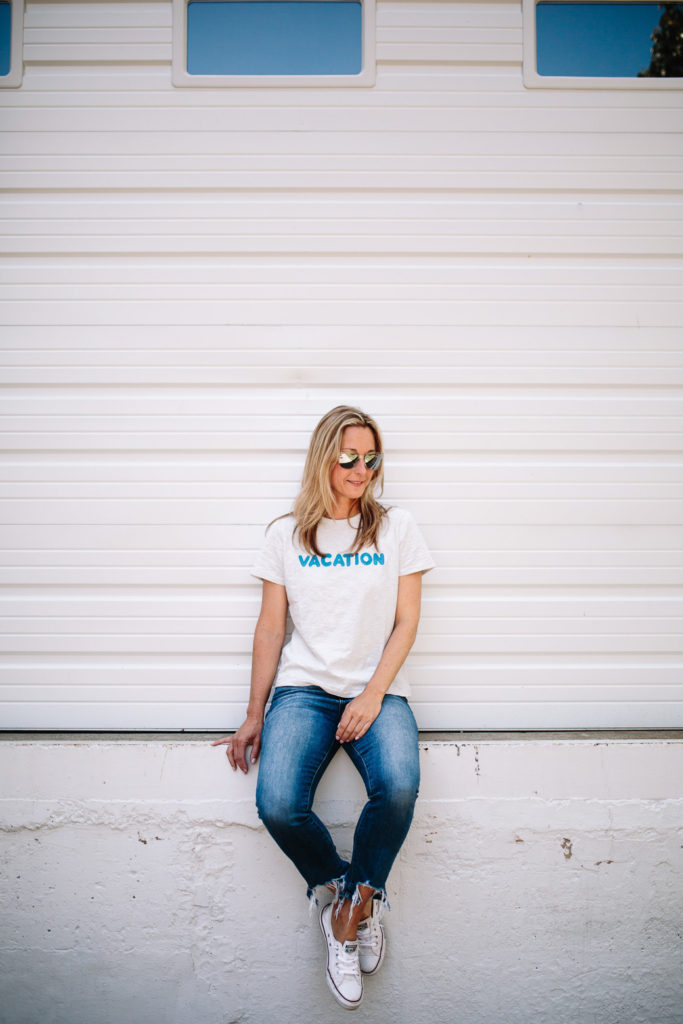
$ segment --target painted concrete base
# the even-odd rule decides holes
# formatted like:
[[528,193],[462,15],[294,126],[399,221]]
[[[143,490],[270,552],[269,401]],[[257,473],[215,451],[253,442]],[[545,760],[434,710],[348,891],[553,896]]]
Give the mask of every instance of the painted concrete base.
[[[0,740],[1,967],[0,1020],[5,1024],[238,1024],[321,1024],[349,1019],[325,987],[321,934],[305,899],[305,884],[261,827],[253,806],[255,771],[245,778],[230,771],[222,748],[211,748],[207,738],[60,738]],[[425,737],[421,747],[423,782],[413,829],[389,880],[388,955],[381,974],[366,981],[366,996],[356,1016],[366,1022],[428,1024],[679,1024],[683,1021],[682,946],[683,743],[680,739],[510,738],[439,740]],[[317,808],[347,851],[363,796],[359,779],[341,752],[320,787]]]

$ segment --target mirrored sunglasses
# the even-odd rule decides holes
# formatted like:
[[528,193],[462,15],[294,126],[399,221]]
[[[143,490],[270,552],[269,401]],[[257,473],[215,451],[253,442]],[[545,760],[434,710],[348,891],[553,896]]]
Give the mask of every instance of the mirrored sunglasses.
[[[338,460],[339,465],[344,469],[352,469],[358,462],[360,457],[357,452],[347,451],[343,451],[339,453]],[[368,452],[362,457],[366,468],[371,471],[379,468],[383,459],[383,453],[375,452]]]

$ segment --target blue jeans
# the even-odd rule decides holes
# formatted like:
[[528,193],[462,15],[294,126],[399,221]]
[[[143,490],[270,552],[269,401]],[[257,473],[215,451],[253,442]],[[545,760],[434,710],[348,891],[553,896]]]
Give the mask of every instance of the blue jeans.
[[307,881],[309,898],[316,886],[334,881],[338,897],[359,902],[358,885],[370,886],[386,899],[386,878],[411,825],[419,782],[418,735],[416,722],[405,698],[387,693],[379,715],[362,738],[342,745],[362,777],[368,796],[355,830],[351,862],[339,856],[328,829],[312,810],[315,788],[340,745],[335,738],[337,725],[349,700],[336,697],[315,686],[287,686],[275,688],[271,705],[264,724],[256,800],[259,816],[273,838]]

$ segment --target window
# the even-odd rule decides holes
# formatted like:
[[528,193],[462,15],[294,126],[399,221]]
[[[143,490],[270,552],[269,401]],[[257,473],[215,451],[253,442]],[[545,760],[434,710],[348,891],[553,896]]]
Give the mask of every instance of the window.
[[17,87],[21,85],[23,72],[23,0],[0,0],[0,87]]
[[683,88],[683,3],[661,3],[639,0],[598,0],[592,3],[581,0],[523,0],[524,28],[524,82],[528,87],[615,88]]
[[173,83],[178,86],[334,86],[373,85],[375,77],[375,49],[374,0],[174,0],[174,30]]

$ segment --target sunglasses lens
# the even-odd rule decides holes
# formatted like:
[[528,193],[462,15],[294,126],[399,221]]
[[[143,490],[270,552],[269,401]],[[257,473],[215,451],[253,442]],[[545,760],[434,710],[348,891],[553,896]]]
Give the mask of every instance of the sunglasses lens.
[[[338,461],[340,466],[345,469],[351,469],[356,466],[360,457],[357,453],[347,452],[341,452],[338,457]],[[366,468],[371,471],[379,468],[382,462],[383,457],[382,453],[368,452],[363,458],[364,463]]]

